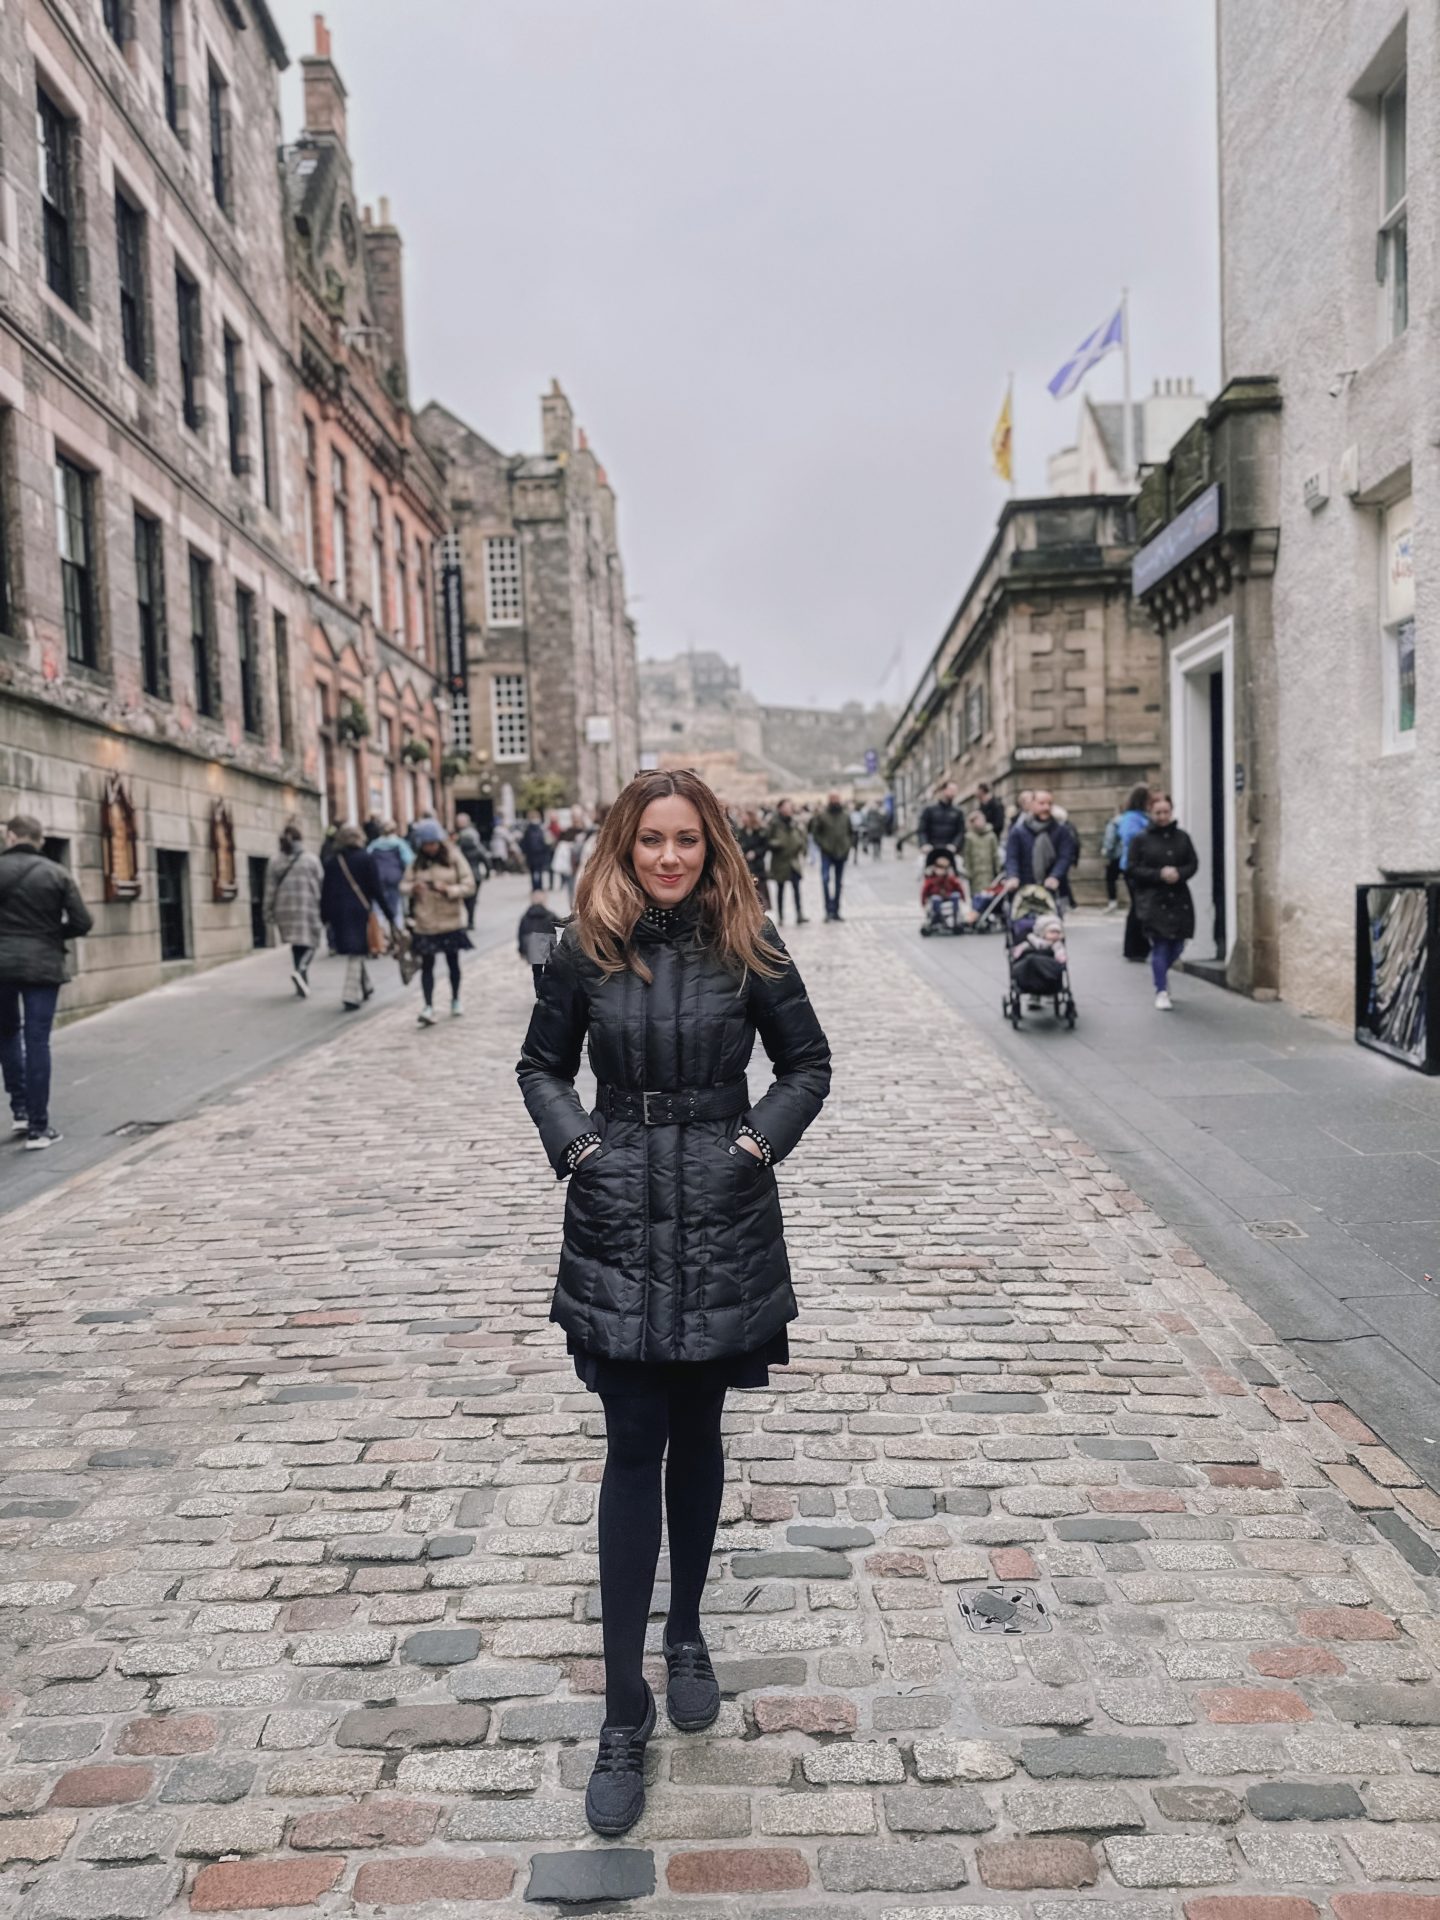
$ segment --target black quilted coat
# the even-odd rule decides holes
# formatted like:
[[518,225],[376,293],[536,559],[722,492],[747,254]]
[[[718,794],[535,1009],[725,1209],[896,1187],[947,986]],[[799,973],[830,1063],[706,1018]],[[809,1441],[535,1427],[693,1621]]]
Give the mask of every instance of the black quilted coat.
[[[734,1141],[746,1120],[769,1141],[776,1162],[791,1152],[824,1103],[830,1080],[830,1049],[798,975],[773,929],[766,934],[786,969],[774,980],[727,971],[682,908],[677,923],[662,932],[642,921],[636,935],[654,978],[649,985],[630,971],[607,977],[583,955],[571,930],[556,947],[545,972],[517,1071],[524,1097],[557,1175],[565,1176],[568,1145],[585,1132],[599,1133],[604,1143],[571,1176],[565,1213],[564,1240],[551,1315],[584,1351],[615,1360],[699,1363],[759,1349],[797,1314],[774,1173]],[[744,1077],[757,1032],[775,1069],[774,1081],[754,1104],[726,1119],[644,1125],[639,1119],[586,1112],[573,1085],[586,1037],[596,1082],[634,1091],[711,1089]]]

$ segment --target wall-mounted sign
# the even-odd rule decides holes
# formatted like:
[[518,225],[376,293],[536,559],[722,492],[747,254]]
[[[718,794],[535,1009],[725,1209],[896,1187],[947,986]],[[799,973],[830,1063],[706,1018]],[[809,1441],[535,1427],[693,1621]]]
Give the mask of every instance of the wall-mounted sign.
[[1305,506],[1312,512],[1316,512],[1327,503],[1330,496],[1329,466],[1322,466],[1306,476],[1303,482],[1303,496]]
[[228,805],[223,798],[216,798],[211,811],[210,834],[212,857],[212,897],[217,902],[228,902],[237,896],[238,886],[233,825]]
[[1178,565],[1219,534],[1221,527],[1221,486],[1216,482],[1183,509],[1149,542],[1137,552],[1132,563],[1132,591],[1138,597],[1149,591]]
[[594,745],[610,744],[613,738],[612,719],[607,715],[588,715],[585,724],[585,736],[587,744]]
[[1077,760],[1082,757],[1083,746],[1078,743],[1044,746],[1016,747],[1013,752],[1012,759],[1015,763]]
[[102,864],[105,901],[131,900],[140,896],[141,884],[138,867],[138,846],[134,809],[120,775],[111,773],[107,781],[102,807]]

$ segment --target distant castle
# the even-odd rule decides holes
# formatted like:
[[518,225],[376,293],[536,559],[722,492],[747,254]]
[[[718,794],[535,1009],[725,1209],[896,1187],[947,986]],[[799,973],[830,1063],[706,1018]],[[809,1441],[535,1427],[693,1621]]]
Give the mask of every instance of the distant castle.
[[845,793],[880,790],[884,781],[866,773],[866,753],[879,755],[897,717],[894,708],[850,702],[837,709],[763,705],[743,687],[741,670],[714,651],[690,651],[669,659],[642,661],[639,667],[641,746],[648,765],[696,767],[725,799],[745,803],[789,794],[797,798],[815,797],[835,786]]

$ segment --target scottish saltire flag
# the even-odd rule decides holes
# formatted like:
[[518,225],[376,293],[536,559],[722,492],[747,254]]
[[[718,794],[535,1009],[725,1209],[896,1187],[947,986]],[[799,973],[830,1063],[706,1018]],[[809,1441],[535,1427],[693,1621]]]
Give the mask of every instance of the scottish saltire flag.
[[1086,376],[1108,353],[1124,345],[1123,306],[1117,308],[1112,317],[1088,336],[1074,354],[1059,370],[1048,384],[1048,389],[1056,399],[1066,398],[1076,390]]

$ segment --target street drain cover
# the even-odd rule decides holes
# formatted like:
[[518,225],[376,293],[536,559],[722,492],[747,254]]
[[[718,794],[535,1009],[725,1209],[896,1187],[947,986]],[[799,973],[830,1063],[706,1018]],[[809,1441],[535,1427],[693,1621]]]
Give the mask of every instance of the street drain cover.
[[999,1586],[980,1589],[959,1599],[961,1612],[970,1632],[986,1634],[1048,1633],[1052,1631],[1052,1622],[1044,1603],[1033,1589],[1027,1587]]
[[113,1136],[124,1137],[137,1136],[152,1133],[166,1126],[168,1122],[161,1120],[129,1120],[110,1130]]
[[1284,1239],[1305,1238],[1309,1236],[1297,1223],[1288,1220],[1276,1221],[1252,1221],[1246,1223],[1247,1230],[1255,1237],[1265,1239]]

